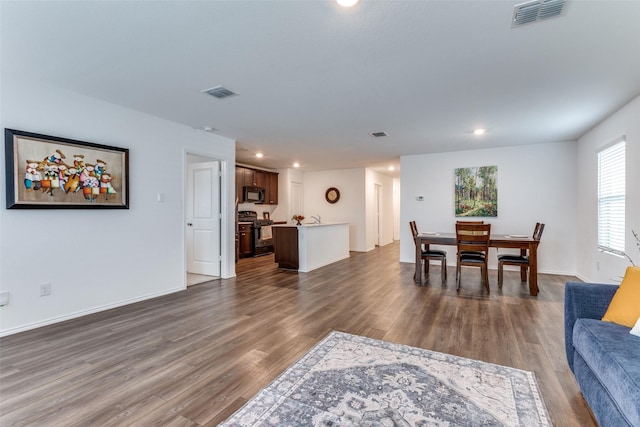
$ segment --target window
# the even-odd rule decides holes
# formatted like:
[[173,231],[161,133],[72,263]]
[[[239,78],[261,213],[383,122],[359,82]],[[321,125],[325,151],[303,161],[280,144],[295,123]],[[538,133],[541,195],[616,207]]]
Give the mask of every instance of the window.
[[625,248],[625,138],[621,138],[606,148],[598,152],[598,249],[605,251],[623,255]]

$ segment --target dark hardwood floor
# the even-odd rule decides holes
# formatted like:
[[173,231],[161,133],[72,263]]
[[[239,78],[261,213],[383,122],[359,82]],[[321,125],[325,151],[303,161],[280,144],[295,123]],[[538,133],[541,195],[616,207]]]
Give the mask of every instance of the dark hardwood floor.
[[277,271],[272,255],[239,261],[236,279],[217,280],[194,286],[182,292],[0,339],[0,426],[108,426],[112,425],[211,426],[220,423],[333,329],[532,371],[535,373],[554,426],[596,426],[569,371],[565,358],[563,339],[563,284],[575,277],[539,275],[540,294],[534,299],[515,271],[506,271],[503,291],[498,290],[496,270],[490,271],[491,295],[482,286],[478,269],[463,269],[461,292],[455,292],[455,267],[450,263],[447,285],[440,284],[439,266],[432,266],[431,276],[422,288],[413,283],[413,264],[400,264],[398,242],[367,253],[352,253],[350,258],[307,274]]

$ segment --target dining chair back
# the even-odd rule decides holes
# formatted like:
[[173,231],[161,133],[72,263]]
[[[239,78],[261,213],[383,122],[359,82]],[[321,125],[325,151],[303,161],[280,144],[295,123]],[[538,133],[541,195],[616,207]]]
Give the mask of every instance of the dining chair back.
[[415,221],[410,221],[410,226],[412,234],[412,236],[415,238],[419,234],[418,231],[417,226]]
[[[526,249],[520,249],[520,255],[515,254],[504,254],[498,256],[498,287],[501,289],[503,285],[503,275],[504,265],[514,265],[520,267],[521,282],[527,282],[527,271],[530,267],[529,256]],[[539,242],[545,227],[545,224],[537,222],[532,235],[533,239]]]
[[535,225],[533,236],[532,236],[534,240],[540,241],[541,239],[542,234],[544,230],[545,224],[541,223],[536,223],[536,227]]
[[[455,223],[460,224],[484,224],[484,221],[480,220],[482,221],[458,221]],[[467,255],[474,254],[480,255],[478,252],[474,251],[463,251],[463,254]]]
[[457,260],[456,273],[456,289],[460,290],[461,272],[461,267],[466,266],[481,267],[482,281],[489,293],[488,266],[488,256],[491,224],[465,223],[457,222],[456,227]]
[[[430,260],[436,260],[441,262],[441,279],[442,283],[445,283],[447,279],[447,269],[446,252],[441,250],[433,250],[428,247],[422,245],[420,249],[421,251],[421,262],[424,261],[424,267],[425,277],[429,272],[429,264]],[[417,226],[415,221],[410,221],[410,226],[414,241],[417,246],[416,238],[419,234]],[[415,274],[414,277],[415,280]]]

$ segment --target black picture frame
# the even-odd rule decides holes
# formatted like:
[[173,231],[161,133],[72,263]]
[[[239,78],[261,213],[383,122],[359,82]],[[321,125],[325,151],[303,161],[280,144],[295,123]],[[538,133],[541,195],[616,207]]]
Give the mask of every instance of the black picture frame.
[[5,128],[6,202],[6,209],[129,209],[129,149]]

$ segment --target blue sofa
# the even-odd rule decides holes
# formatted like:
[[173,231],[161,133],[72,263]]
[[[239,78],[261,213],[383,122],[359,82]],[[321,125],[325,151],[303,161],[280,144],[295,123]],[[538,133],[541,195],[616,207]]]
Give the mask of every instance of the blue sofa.
[[583,395],[601,427],[620,427],[627,426],[640,427],[640,338],[629,333],[631,328],[600,320],[605,313],[618,287],[614,285],[568,282],[565,287],[565,345],[568,362]]

